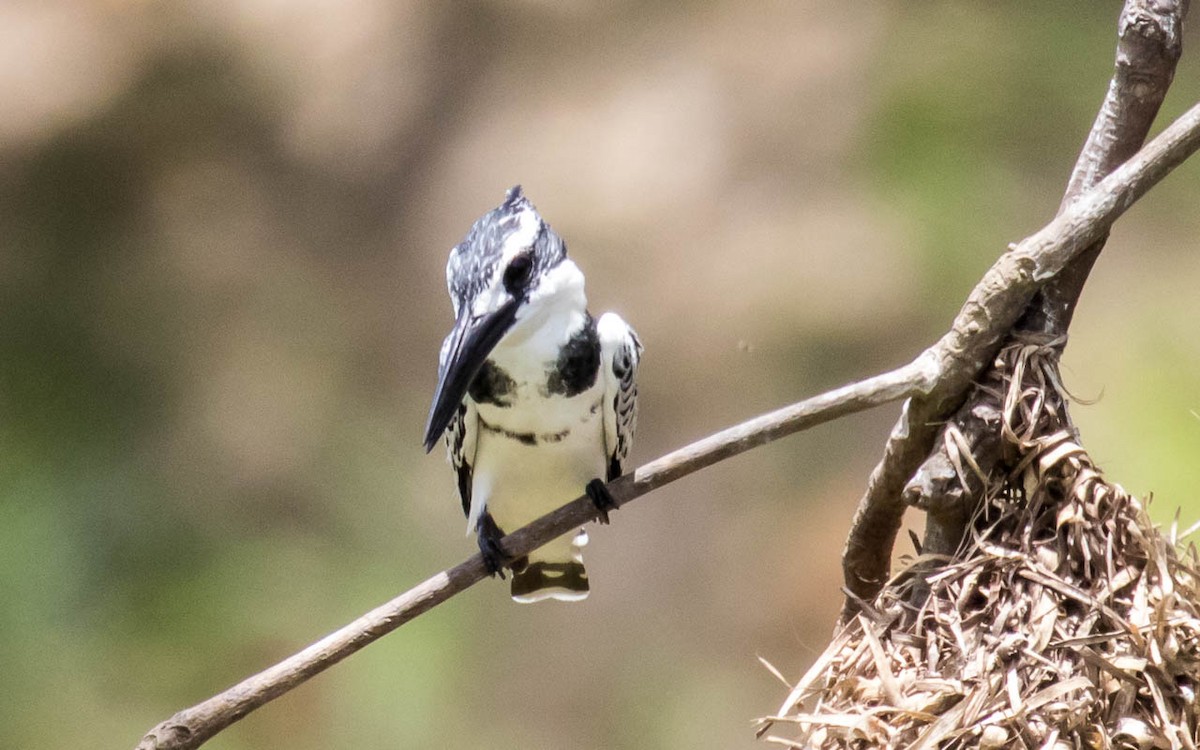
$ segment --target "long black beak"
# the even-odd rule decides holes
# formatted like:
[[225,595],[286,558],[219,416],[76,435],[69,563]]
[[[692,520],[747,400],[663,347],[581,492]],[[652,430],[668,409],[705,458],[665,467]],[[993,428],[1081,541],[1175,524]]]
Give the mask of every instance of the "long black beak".
[[483,316],[473,317],[466,305],[449,336],[448,354],[440,365],[436,390],[425,430],[424,447],[428,453],[444,432],[467,392],[469,386],[494,348],[514,323],[520,298],[513,298],[498,309]]

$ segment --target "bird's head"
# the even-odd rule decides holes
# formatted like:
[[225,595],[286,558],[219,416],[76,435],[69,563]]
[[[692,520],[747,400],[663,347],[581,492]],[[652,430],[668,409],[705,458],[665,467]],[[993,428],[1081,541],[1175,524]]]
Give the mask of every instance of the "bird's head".
[[447,283],[457,321],[442,345],[437,387],[425,431],[424,444],[428,452],[446,428],[480,368],[497,345],[519,343],[557,311],[585,309],[583,275],[566,254],[565,244],[541,217],[518,185],[509,190],[502,204],[477,220],[464,240],[451,251],[447,267]]

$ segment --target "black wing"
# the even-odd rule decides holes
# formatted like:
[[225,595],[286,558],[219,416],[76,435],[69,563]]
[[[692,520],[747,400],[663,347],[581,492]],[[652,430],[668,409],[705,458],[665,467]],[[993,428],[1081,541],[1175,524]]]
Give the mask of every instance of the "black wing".
[[453,416],[447,428],[445,435],[448,459],[456,473],[458,490],[464,514],[469,516],[472,497],[473,466],[475,458],[478,430],[478,418],[475,406],[469,399],[465,399]]
[[601,342],[602,364],[605,386],[603,409],[607,458],[607,481],[611,481],[621,475],[632,444],[637,421],[637,370],[643,348],[635,332],[619,316],[607,312],[598,322],[598,331]]

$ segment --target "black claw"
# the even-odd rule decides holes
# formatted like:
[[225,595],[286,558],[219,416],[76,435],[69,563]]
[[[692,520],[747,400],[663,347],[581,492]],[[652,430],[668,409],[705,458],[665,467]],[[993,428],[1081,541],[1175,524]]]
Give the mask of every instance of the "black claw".
[[586,493],[599,513],[599,522],[603,524],[608,524],[609,520],[608,511],[617,509],[617,506],[613,499],[604,482],[598,478],[594,478],[586,485],[585,489]]
[[490,575],[505,579],[503,569],[509,557],[501,545],[501,540],[504,534],[489,513],[483,513],[477,525],[477,540],[480,552],[483,558],[485,567]]

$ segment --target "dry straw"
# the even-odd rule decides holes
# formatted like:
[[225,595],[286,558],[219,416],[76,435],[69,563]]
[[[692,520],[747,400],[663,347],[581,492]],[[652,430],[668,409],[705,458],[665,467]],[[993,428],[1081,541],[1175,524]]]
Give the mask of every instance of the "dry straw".
[[[1117,485],[1107,482],[1081,446],[1066,411],[1067,399],[1055,366],[1062,341],[1026,340],[1004,348],[986,385],[1002,397],[1007,474],[989,488],[963,543],[953,558],[920,555],[832,639],[827,649],[787,697],[777,715],[762,720],[760,735],[769,741],[796,748],[1196,748],[1198,741],[1196,692],[1200,678],[1200,615],[1197,603],[1197,554],[1193,544],[1182,550],[1174,526],[1166,535],[1151,523],[1142,504]],[[972,470],[971,456],[958,454],[960,472]]]

